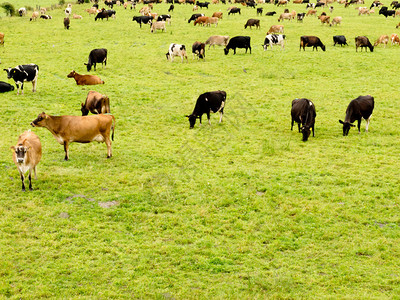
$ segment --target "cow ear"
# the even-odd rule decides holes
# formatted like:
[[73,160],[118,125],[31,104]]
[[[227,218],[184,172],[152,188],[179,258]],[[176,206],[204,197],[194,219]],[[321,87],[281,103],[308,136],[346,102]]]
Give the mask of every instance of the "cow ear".
[[343,124],[345,123],[341,120],[339,120],[339,123]]

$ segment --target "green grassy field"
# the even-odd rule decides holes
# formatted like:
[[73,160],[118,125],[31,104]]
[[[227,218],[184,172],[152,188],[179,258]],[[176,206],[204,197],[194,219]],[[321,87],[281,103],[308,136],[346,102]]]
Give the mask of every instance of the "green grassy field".
[[[277,23],[278,17],[261,16],[261,30],[243,28],[247,18],[257,18],[254,8],[242,8],[242,15],[227,16],[227,5],[210,5],[205,15],[221,10],[224,16],[218,27],[196,27],[186,22],[192,13],[192,5],[175,5],[172,22],[165,33],[150,33],[148,26],[139,27],[131,18],[139,12],[116,7],[116,19],[96,22],[83,11],[90,5],[73,5],[73,13],[84,15],[82,20],[71,20],[71,30],[63,29],[64,10],[49,11],[54,19],[29,22],[29,17],[0,18],[0,31],[5,33],[5,46],[0,48],[1,68],[36,62],[40,68],[37,92],[32,94],[30,82],[25,84],[25,94],[17,96],[15,91],[1,95],[0,144],[0,298],[25,299],[47,298],[242,299],[296,298],[363,299],[400,298],[399,158],[400,152],[399,130],[398,65],[399,46],[377,46],[373,53],[355,52],[354,36],[365,35],[373,42],[382,34],[400,33],[395,27],[400,20],[377,15],[358,16],[354,7],[345,8],[335,2],[332,16],[343,16],[343,24],[336,27],[322,26],[316,17],[307,17],[303,23],[285,21],[286,48],[263,51],[261,46],[268,28]],[[106,159],[106,144],[71,144],[69,161],[63,161],[64,151],[47,129],[30,127],[30,123],[42,111],[52,115],[80,115],[80,104],[91,89],[109,96],[116,124],[112,159]],[[222,48],[207,49],[205,62],[189,59],[189,63],[168,62],[165,57],[170,42],[183,43],[190,49],[194,40],[204,41],[213,34],[251,36],[252,54],[244,54],[243,49],[225,56]],[[38,134],[42,142],[43,157],[38,167],[38,179],[33,181],[34,192],[21,192],[21,182],[10,149],[22,132],[29,129]],[[224,120],[218,125],[218,115],[212,115],[212,127],[205,121],[191,130],[185,115],[191,113],[200,93],[219,89],[228,92]],[[343,119],[349,101],[366,93],[375,97],[375,107],[368,133],[351,128],[349,136],[343,137],[339,119]],[[317,109],[316,136],[304,144],[301,134],[290,130],[291,100],[301,97],[312,99]],[[108,68],[98,67],[96,72],[106,83],[100,86],[82,87],[66,76],[72,70],[86,74],[85,62],[91,49],[108,48]],[[299,51],[300,35],[318,35],[328,51]],[[345,34],[349,47],[333,47],[332,35]],[[284,8],[263,3],[264,11],[283,12]],[[157,4],[153,11],[167,14],[168,4]],[[305,12],[305,5],[289,4],[290,11]],[[18,1],[14,6],[37,5],[32,1]],[[0,80],[12,83],[4,71]]]

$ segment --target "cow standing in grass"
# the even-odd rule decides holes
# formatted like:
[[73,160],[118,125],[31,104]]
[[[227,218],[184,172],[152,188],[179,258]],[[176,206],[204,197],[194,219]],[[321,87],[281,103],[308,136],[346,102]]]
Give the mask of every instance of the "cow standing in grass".
[[339,123],[343,124],[343,136],[347,136],[351,127],[356,127],[351,123],[358,121],[357,127],[360,134],[360,130],[361,120],[363,117],[366,121],[366,132],[368,132],[368,128],[370,121],[371,116],[374,108],[374,98],[369,95],[364,96],[360,96],[350,102],[346,110],[345,121],[339,120]]
[[85,63],[83,64],[87,66],[87,71],[90,71],[93,65],[94,68],[94,71],[96,71],[96,63],[102,63],[102,67],[103,67],[103,63],[105,67],[107,63],[107,49],[103,48],[99,48],[101,49],[93,49],[90,53],[88,59],[88,63]]
[[312,130],[313,136],[314,138],[315,134],[314,130],[315,120],[316,114],[315,107],[312,101],[304,98],[299,99],[295,99],[292,101],[291,118],[292,116],[291,127],[291,131],[293,128],[294,122],[298,123],[298,130],[302,132],[303,137],[302,141],[307,141],[311,133],[310,130]]

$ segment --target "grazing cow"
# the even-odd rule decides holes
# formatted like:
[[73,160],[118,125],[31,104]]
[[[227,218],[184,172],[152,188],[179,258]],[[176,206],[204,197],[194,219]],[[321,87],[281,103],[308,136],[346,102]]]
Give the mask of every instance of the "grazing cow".
[[320,19],[321,23],[321,24],[325,24],[325,23],[329,25],[330,23],[330,16],[322,15],[318,17]]
[[366,52],[368,47],[370,50],[370,52],[373,52],[374,48],[367,37],[363,36],[357,36],[355,39],[356,49],[356,53],[359,47],[361,47],[361,52],[364,47]]
[[103,63],[105,67],[107,63],[107,49],[103,48],[99,48],[101,49],[95,49],[91,50],[91,51],[88,58],[88,63],[85,63],[83,64],[87,66],[87,72],[91,71],[92,66],[94,67],[94,71],[96,71],[96,63],[102,63],[102,67],[103,67]]
[[70,15],[71,15],[72,11],[71,7],[67,7],[65,10],[65,15],[68,19]]
[[65,17],[63,21],[64,26],[64,30],[65,29],[69,30],[70,26],[70,19],[67,17]]
[[257,16],[260,15],[260,17],[263,13],[263,8],[257,8],[256,12]]
[[89,85],[104,84],[105,82],[98,77],[99,76],[91,75],[81,75],[75,72],[76,71],[72,71],[66,76],[69,78],[74,78],[76,82],[77,85]]
[[208,5],[211,3],[207,2],[202,3],[198,1],[196,1],[196,5],[200,7],[201,8],[205,7],[206,8],[208,9]]
[[283,13],[283,15],[282,13],[278,19],[278,21],[279,23],[282,19],[282,22],[286,19],[290,21],[293,17],[294,16],[290,13]]
[[201,16],[197,18],[194,22],[194,26],[196,26],[196,24],[202,24],[204,27],[204,23],[205,25],[209,17],[205,16]]
[[27,15],[26,14],[26,8],[24,7],[22,7],[18,9],[18,13],[20,17]]
[[296,4],[302,4],[303,2],[303,0],[294,0],[293,3]]
[[168,23],[169,26],[171,23],[171,15],[167,14],[162,14],[164,15],[161,15],[157,17],[157,21],[164,21]]
[[99,11],[95,18],[95,21],[97,21],[97,19],[102,19],[102,21],[105,17],[106,18],[108,22],[109,15],[108,11],[103,8],[102,9],[100,12]]
[[342,45],[340,46],[347,45],[348,45],[346,40],[345,36],[341,35],[336,35],[338,36],[333,36],[334,45],[333,46],[335,46],[337,44]]
[[12,91],[14,90],[14,86],[8,83],[1,81],[0,82],[0,93],[2,93]]
[[84,116],[88,115],[89,111],[93,114],[103,114],[110,113],[110,111],[109,98],[105,95],[102,94],[95,91],[89,91],[85,103],[81,103],[81,108],[82,116]]
[[205,15],[203,14],[191,14],[193,15],[189,18],[188,23],[190,23],[191,21],[195,21],[198,19],[196,18],[202,17]]
[[152,23],[150,28],[150,32],[153,33],[157,30],[160,30],[166,32],[166,24],[165,26],[166,22],[164,21],[157,21]]
[[171,4],[168,10],[168,12],[173,12],[174,8],[174,6],[175,5]]
[[221,12],[214,12],[212,16],[212,17],[216,17],[220,19],[224,18],[223,17],[223,13]]
[[277,13],[274,11],[270,12],[268,12],[264,15],[269,16],[273,16]]
[[381,14],[385,16],[386,19],[388,16],[392,16],[395,17],[395,10],[388,10],[388,7],[384,6],[379,10],[379,15]]
[[233,14],[234,14],[238,13],[240,16],[241,12],[241,9],[236,7],[232,8],[231,8],[228,13],[228,15]]
[[356,127],[352,123],[358,120],[358,132],[360,133],[361,120],[363,117],[366,121],[366,132],[368,132],[368,128],[370,120],[374,107],[374,98],[369,95],[364,96],[360,96],[350,102],[346,110],[345,121],[339,120],[339,123],[343,124],[343,136],[347,136],[351,127]]
[[39,17],[39,12],[35,11],[32,13],[31,19],[30,17],[30,21],[35,20]]
[[301,36],[300,41],[300,47],[299,51],[300,51],[302,47],[305,52],[305,47],[313,47],[313,52],[315,48],[317,50],[319,49],[316,47],[320,47],[323,51],[327,50],[325,46],[318,37],[314,36]]
[[366,7],[359,7],[358,10],[359,12],[358,13],[359,17],[361,15],[367,15],[365,14],[369,15],[370,13],[369,9]]
[[214,17],[207,17],[207,19],[205,23],[206,26],[211,26],[211,24],[215,24],[215,27],[217,27],[219,19],[220,18]]
[[308,10],[308,12],[306,14],[306,16],[311,16],[312,15],[316,16],[317,11],[313,9],[312,9]]
[[227,43],[228,45],[229,36],[224,36],[216,35],[214,36],[209,37],[205,43],[206,45],[209,44],[209,50],[212,45],[214,49],[216,44],[217,45],[226,47]]
[[15,146],[11,146],[11,150],[13,151],[13,160],[19,172],[22,183],[22,191],[25,191],[25,186],[24,181],[26,172],[29,171],[29,176],[28,174],[29,182],[29,190],[32,191],[31,175],[33,170],[36,179],[37,179],[36,170],[36,165],[40,162],[42,154],[42,149],[40,140],[38,136],[34,133],[29,130],[24,132],[19,136],[17,144]]
[[396,34],[392,34],[390,40],[391,40],[391,44],[393,45],[397,44],[400,45],[400,39],[398,35]]
[[216,113],[219,112],[220,114],[220,118],[219,123],[223,122],[222,121],[223,112],[226,100],[226,91],[218,91],[208,92],[201,94],[198,98],[196,102],[195,107],[191,115],[187,115],[190,125],[190,129],[194,128],[197,119],[198,117],[201,125],[202,121],[202,116],[204,113],[207,114],[209,125],[211,125],[210,118],[210,112]]
[[268,29],[267,35],[273,33],[284,33],[284,26],[282,25],[272,25],[269,30]]
[[315,8],[322,7],[326,6],[326,3],[322,2],[317,2],[314,7]]
[[236,53],[236,48],[245,48],[247,54],[247,50],[250,49],[250,53],[251,55],[250,37],[248,36],[237,36],[230,39],[227,45],[224,49],[224,52],[226,56],[228,54],[230,49],[233,49],[234,53],[235,55]]
[[19,95],[20,86],[21,84],[21,94],[23,94],[23,90],[24,82],[27,81],[31,81],[33,86],[32,92],[36,92],[36,87],[39,69],[38,65],[34,64],[29,64],[25,65],[19,65],[14,68],[3,69],[7,72],[7,78],[10,79],[12,78],[14,80],[17,87],[17,95]]
[[46,14],[44,14],[40,15],[41,20],[42,19],[45,19],[48,20],[53,18],[51,16]]
[[87,12],[88,12],[89,15],[94,14],[92,15],[96,15],[98,12],[97,13],[97,8],[96,7],[92,7],[89,9],[84,10]]
[[306,14],[304,13],[297,13],[297,21],[299,22],[303,22],[304,18]]
[[333,18],[331,23],[330,26],[332,26],[336,25],[341,24],[342,18],[343,17],[338,16]]
[[246,3],[245,3],[247,7],[250,7],[255,8],[257,4],[254,2],[248,2]]
[[306,8],[307,9],[311,8],[312,9],[316,8],[315,7],[315,3],[307,3]]
[[148,24],[150,23],[151,25],[153,18],[152,16],[134,16],[132,20],[133,21],[137,21],[135,22],[139,23],[141,29],[142,26],[142,22],[144,24]]
[[258,19],[248,19],[245,25],[244,26],[245,30],[248,27],[250,27],[250,29],[254,26],[259,29],[260,29],[260,20]]
[[86,116],[52,116],[42,112],[38,116],[31,124],[34,127],[45,127],[52,133],[57,142],[64,146],[65,155],[64,160],[69,160],[69,143],[75,142],[82,143],[88,143],[94,141],[101,142],[105,142],[107,146],[107,158],[112,157],[110,134],[112,129],[112,140],[114,139],[115,119],[113,115],[106,115],[102,114]]
[[316,113],[315,107],[312,101],[304,98],[299,99],[295,99],[292,101],[291,118],[291,131],[293,128],[294,122],[298,123],[298,129],[300,133],[300,124],[301,126],[301,131],[303,135],[303,142],[307,141],[312,129],[313,137],[315,136],[314,129]]
[[198,58],[199,59],[204,59],[205,62],[205,43],[203,43],[196,41],[192,46],[193,59],[195,58],[195,54]]
[[5,34],[1,32],[0,33],[0,45],[3,45],[4,47],[4,38]]
[[73,19],[82,19],[83,17],[81,15],[73,14]]
[[380,44],[383,44],[385,49],[387,44],[388,44],[389,40],[389,36],[387,35],[381,35],[376,41],[374,44],[374,48],[375,47]]
[[288,4],[288,0],[278,0],[278,1],[276,5],[278,6],[283,5],[287,5]]
[[263,48],[264,46],[264,51],[266,51],[269,45],[270,46],[272,51],[272,45],[281,45],[281,49],[284,49],[284,43],[285,35],[279,34],[280,35],[274,34],[268,34],[265,38]]
[[171,43],[169,47],[168,51],[166,54],[167,60],[171,60],[169,61],[173,62],[175,56],[177,56],[181,57],[183,63],[185,57],[187,62],[188,62],[188,60],[185,45]]

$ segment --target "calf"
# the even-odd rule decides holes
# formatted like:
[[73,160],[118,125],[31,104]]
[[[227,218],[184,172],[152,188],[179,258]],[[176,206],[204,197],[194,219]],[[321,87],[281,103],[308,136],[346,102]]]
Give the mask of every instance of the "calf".
[[107,49],[103,48],[99,48],[101,49],[95,49],[91,50],[91,51],[88,58],[88,63],[85,63],[83,64],[87,66],[87,72],[91,71],[92,66],[94,67],[94,71],[96,71],[96,64],[98,63],[102,63],[102,67],[103,67],[103,63],[105,67],[107,63]]
[[160,30],[166,32],[166,25],[165,21],[157,21],[152,23],[150,28],[150,32],[153,33],[157,30]]
[[13,79],[17,87],[17,95],[19,95],[19,90],[20,90],[19,86],[21,85],[21,94],[23,94],[23,86],[25,81],[32,82],[33,87],[32,92],[36,92],[36,88],[39,69],[38,65],[34,64],[30,64],[26,65],[19,65],[14,68],[3,69],[7,72],[7,78],[9,79]]
[[269,16],[273,16],[277,13],[274,11],[270,12],[268,12],[264,15]]
[[256,12],[257,16],[260,15],[260,17],[263,13],[263,8],[257,8]]
[[8,83],[1,81],[0,82],[0,93],[2,93],[12,91],[14,90],[14,86]]
[[297,21],[299,22],[303,22],[305,15],[305,13],[297,13]]
[[211,24],[215,24],[215,27],[217,27],[219,19],[218,17],[207,17],[206,23],[205,21],[206,26],[211,26]]
[[376,41],[374,44],[374,48],[375,47],[380,44],[383,44],[385,49],[387,44],[388,44],[389,40],[389,36],[387,35],[381,35]]
[[370,50],[370,52],[373,52],[374,48],[367,37],[363,36],[357,36],[355,39],[356,49],[356,53],[359,47],[361,47],[361,52],[364,47],[366,52],[368,47]]
[[77,73],[74,70],[67,75],[68,78],[74,78],[76,82],[77,85],[89,85],[104,84],[105,82],[98,77],[99,76],[91,75],[81,75]]
[[236,7],[232,8],[231,8],[228,13],[228,15],[233,14],[234,14],[238,13],[240,16],[241,12],[241,9]]
[[69,30],[70,26],[70,19],[67,17],[65,17],[63,21],[64,26],[64,30],[65,29]]
[[260,20],[258,19],[248,19],[245,25],[244,26],[245,30],[248,27],[252,28],[254,26],[259,29],[260,29]]
[[347,45],[348,45],[346,40],[345,36],[341,35],[336,35],[338,36],[333,36],[334,46],[337,44],[342,45],[340,46]]
[[175,56],[177,56],[181,57],[183,63],[185,57],[187,62],[188,62],[185,45],[171,43],[169,47],[168,51],[166,54],[167,60],[171,60],[169,61],[173,62]]
[[52,133],[57,142],[64,146],[65,155],[64,160],[69,160],[69,144],[73,142],[84,143],[88,143],[94,141],[101,142],[105,142],[107,146],[107,158],[110,158],[112,155],[110,135],[112,129],[112,135],[111,139],[113,140],[114,136],[115,122],[114,116],[101,114],[86,116],[52,116],[42,112],[38,116],[31,124],[34,127],[45,127]]
[[237,36],[230,39],[226,47],[224,50],[225,55],[227,55],[228,54],[230,49],[233,49],[234,53],[235,55],[236,53],[236,48],[245,48],[247,54],[247,50],[250,49],[250,53],[251,55],[250,37],[248,36]]
[[191,115],[187,115],[190,125],[190,129],[194,128],[197,119],[198,117],[201,125],[202,121],[202,116],[204,113],[207,114],[209,125],[211,125],[210,118],[210,114],[211,110],[214,113],[219,112],[220,116],[219,123],[222,123],[223,112],[226,100],[226,91],[218,91],[208,92],[201,94],[198,98],[194,109]]
[[73,19],[82,19],[83,17],[81,15],[73,14]]
[[225,46],[228,44],[229,36],[224,36],[216,35],[214,36],[209,37],[205,43],[206,45],[209,44],[209,50],[212,45],[215,49],[215,45],[224,46]]
[[263,48],[264,46],[264,51],[266,51],[269,45],[271,48],[272,51],[272,45],[281,45],[281,48],[284,49],[284,43],[285,35],[279,34],[280,35],[274,34],[270,34],[265,37]]
[[392,34],[390,40],[391,40],[391,44],[393,45],[397,44],[400,45],[400,39],[398,35],[396,34]]
[[357,128],[358,126],[358,132],[360,133],[361,120],[363,117],[366,121],[366,132],[368,132],[368,128],[370,120],[374,107],[374,98],[369,95],[364,96],[360,96],[350,102],[346,110],[345,121],[339,120],[339,123],[343,124],[343,136],[347,136],[351,127],[356,127],[351,123],[358,121]]
[[267,35],[271,33],[284,33],[284,26],[282,25],[272,25],[269,30],[268,29]]
[[303,135],[303,141],[307,141],[310,134],[310,128],[313,133],[313,137],[315,136],[314,129],[315,120],[316,114],[315,107],[312,101],[304,98],[299,99],[295,99],[292,101],[291,118],[292,116],[291,127],[291,131],[293,128],[294,122],[298,123],[298,129],[300,133],[300,123],[301,125],[301,131]]
[[331,23],[330,26],[332,26],[336,25],[341,24],[342,18],[343,17],[338,16],[333,18]]
[[81,103],[81,108],[82,116],[84,116],[88,115],[89,111],[93,114],[103,114],[110,113],[110,111],[109,98],[105,95],[99,93],[95,91],[89,91],[85,103]]
[[315,48],[317,50],[319,49],[316,47],[320,47],[324,52],[326,50],[325,46],[318,37],[314,36],[301,36],[300,41],[300,47],[299,51],[300,51],[302,47],[305,52],[305,47],[313,47],[313,52]]
[[198,18],[204,16],[204,14],[191,14],[193,15],[189,18],[188,23],[190,23],[192,21],[196,21],[197,19]]
[[29,176],[28,174],[29,182],[29,190],[33,191],[32,190],[31,175],[33,170],[36,179],[37,179],[36,170],[36,165],[40,162],[42,154],[42,149],[40,140],[38,136],[34,133],[29,130],[24,132],[19,136],[17,144],[15,146],[11,146],[11,150],[13,151],[13,160],[19,172],[22,183],[22,191],[25,191],[25,186],[24,181],[26,172],[29,171]]
[[203,43],[196,41],[192,46],[193,59],[195,58],[195,54],[198,58],[199,59],[204,59],[205,61],[205,43]]
[[30,17],[30,21],[35,20],[39,17],[39,12],[35,11],[32,13],[31,19]]
[[134,16],[132,20],[133,21],[137,21],[135,22],[139,23],[141,29],[142,26],[142,22],[144,24],[148,24],[150,23],[151,25],[153,18],[152,16]]

